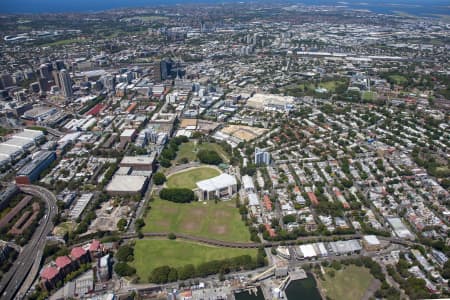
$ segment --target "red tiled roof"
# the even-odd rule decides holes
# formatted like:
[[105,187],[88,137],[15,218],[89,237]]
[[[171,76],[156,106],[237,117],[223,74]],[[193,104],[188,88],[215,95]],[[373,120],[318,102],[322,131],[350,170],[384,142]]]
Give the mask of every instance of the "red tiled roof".
[[91,243],[89,249],[89,251],[98,251],[100,247],[100,243],[99,241],[94,239]]
[[263,202],[265,207],[268,211],[272,211],[272,203],[268,195],[266,193],[263,198]]
[[71,260],[68,256],[59,256],[61,257],[57,257],[55,261],[57,267],[61,269],[62,268],[66,267],[66,266],[71,264],[72,261]]
[[273,228],[272,229],[270,225],[266,223],[267,224],[264,224],[266,229],[268,232],[270,237],[275,237],[276,235],[275,230]]
[[55,267],[46,267],[41,273],[41,278],[47,280],[51,280],[56,277],[59,273],[59,270]]
[[71,250],[71,254],[70,255],[74,258],[78,259],[86,254],[86,251],[81,247],[76,247]]
[[316,196],[313,192],[307,192],[307,194],[312,204],[317,206],[319,203],[319,202]]
[[85,114],[86,115],[90,115],[94,116],[98,114],[104,107],[104,105],[99,103],[99,104],[96,105]]

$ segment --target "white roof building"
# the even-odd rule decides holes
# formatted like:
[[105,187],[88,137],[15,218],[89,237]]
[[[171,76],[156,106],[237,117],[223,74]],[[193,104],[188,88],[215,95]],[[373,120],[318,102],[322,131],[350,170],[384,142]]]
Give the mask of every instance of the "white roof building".
[[224,173],[220,175],[209,179],[208,179],[197,182],[196,184],[198,188],[197,193],[200,200],[209,200],[215,198],[231,197],[237,190],[237,182],[236,177],[228,174]]
[[223,189],[227,188],[232,185],[236,185],[237,183],[236,179],[234,176],[224,173],[220,175],[209,179],[208,179],[197,182],[196,184],[199,189],[207,191],[214,191]]
[[44,136],[44,134],[41,130],[23,129],[25,130],[12,136],[15,138],[19,138],[28,140],[32,141],[36,141],[40,138]]
[[305,245],[300,245],[299,247],[302,254],[304,258],[309,258],[316,257],[317,255],[312,244],[307,244]]
[[148,177],[143,176],[115,175],[107,186],[106,191],[110,194],[117,195],[134,194],[138,194],[142,192],[144,188],[148,181]]
[[243,186],[246,192],[253,192],[255,191],[255,187],[251,176],[247,175],[243,175],[245,176],[242,176],[242,180]]

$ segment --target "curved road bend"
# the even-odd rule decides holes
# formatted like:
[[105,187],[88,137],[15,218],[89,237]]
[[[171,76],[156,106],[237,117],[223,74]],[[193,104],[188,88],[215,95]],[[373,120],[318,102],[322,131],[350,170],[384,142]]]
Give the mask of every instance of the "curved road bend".
[[24,294],[29,288],[37,274],[38,273],[47,236],[53,228],[52,220],[58,211],[56,204],[56,198],[53,193],[46,189],[39,186],[31,185],[19,185],[19,188],[24,192],[30,194],[43,200],[47,206],[46,215],[41,220],[31,239],[23,248],[18,257],[9,271],[3,278],[0,284],[0,290],[1,298],[7,300],[13,299],[19,290],[23,291],[23,295],[17,295],[18,300],[19,299],[23,298]]

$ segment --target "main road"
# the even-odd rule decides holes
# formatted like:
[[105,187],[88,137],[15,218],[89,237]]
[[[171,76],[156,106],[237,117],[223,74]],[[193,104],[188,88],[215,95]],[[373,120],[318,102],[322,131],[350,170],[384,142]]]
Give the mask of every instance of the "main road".
[[[39,270],[47,235],[52,231],[53,225],[52,221],[54,217],[58,212],[56,204],[56,198],[54,194],[48,190],[42,187],[33,185],[19,185],[19,188],[24,192],[39,198],[45,202],[46,206],[46,214],[41,220],[31,239],[22,249],[18,257],[9,271],[3,278],[0,284],[0,290],[1,298],[7,300],[14,299],[17,293],[17,299],[22,299],[36,277]],[[20,288],[20,293],[18,293]]]

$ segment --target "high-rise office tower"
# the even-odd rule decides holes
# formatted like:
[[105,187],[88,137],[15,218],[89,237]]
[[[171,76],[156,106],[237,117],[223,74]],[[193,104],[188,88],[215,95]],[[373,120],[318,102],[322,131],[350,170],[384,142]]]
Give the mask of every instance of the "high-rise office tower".
[[51,71],[48,65],[49,64],[43,64],[39,67],[40,77],[49,80],[51,80]]
[[5,73],[3,74],[2,74],[0,78],[2,82],[3,87],[6,88],[12,86],[14,86],[14,82],[12,76],[9,74]]
[[72,81],[68,72],[64,69],[62,69],[59,74],[59,78],[61,86],[61,91],[62,89],[63,95],[67,98],[69,98],[73,96],[72,83]]
[[63,69],[66,69],[65,65],[63,60],[56,60],[55,65],[57,70],[59,71]]

